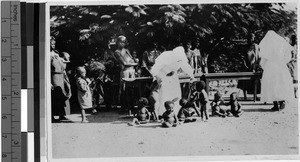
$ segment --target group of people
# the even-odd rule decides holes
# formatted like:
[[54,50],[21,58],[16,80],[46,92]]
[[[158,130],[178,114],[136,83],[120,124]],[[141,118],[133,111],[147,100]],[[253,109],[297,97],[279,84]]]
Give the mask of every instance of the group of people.
[[[165,111],[160,115],[159,115],[157,120],[155,117],[155,113],[153,109],[149,109],[150,107],[148,105],[149,101],[145,97],[140,98],[137,111],[135,113],[132,123],[127,123],[130,125],[135,126],[143,124],[149,123],[151,118],[156,121],[162,122],[162,127],[175,127],[184,123],[194,122],[197,121],[196,115],[201,118],[202,121],[208,121],[209,115],[208,111],[211,106],[212,112],[211,116],[230,117],[239,117],[243,112],[241,108],[241,104],[238,101],[238,94],[234,91],[230,96],[230,101],[225,103],[222,96],[219,91],[214,95],[214,99],[210,104],[207,94],[205,90],[205,83],[202,81],[195,83],[191,97],[187,99],[185,98],[180,99],[179,102],[180,108],[178,112],[175,111],[175,102],[179,99],[177,98],[171,100],[165,101],[164,104]],[[230,106],[230,109],[225,111],[220,107],[221,105]]]
[[[129,82],[134,78],[143,74],[153,77],[152,83],[144,86],[149,87],[149,95],[144,95],[138,102],[138,110],[133,123],[147,123],[150,119],[150,115],[155,120],[163,119],[163,126],[168,127],[173,126],[183,122],[196,121],[192,117],[195,113],[205,121],[209,119],[208,110],[211,107],[213,115],[224,117],[229,116],[234,116],[238,117],[242,113],[241,106],[237,101],[238,95],[234,92],[230,97],[230,102],[224,103],[219,92],[215,94],[213,102],[209,103],[207,92],[205,90],[205,83],[202,81],[196,83],[195,86],[187,86],[191,93],[187,96],[183,95],[178,76],[178,72],[184,72],[191,78],[190,85],[194,85],[194,74],[199,72],[203,73],[207,73],[207,57],[203,57],[198,49],[199,43],[193,51],[188,41],[186,49],[180,46],[168,51],[159,51],[156,44],[149,50],[145,51],[141,62],[136,56],[136,52],[130,52],[126,47],[127,40],[125,36],[119,36],[116,41],[117,49],[113,52],[107,52],[108,57],[103,63],[99,63],[98,68],[98,74],[93,83],[86,76],[86,70],[84,66],[78,67],[76,77],[78,102],[82,111],[82,122],[87,122],[85,115],[85,109],[90,108],[95,109],[98,104],[93,104],[93,95],[100,94],[104,99],[106,106],[111,106],[104,91],[105,85],[105,81],[110,70],[106,69],[112,68],[111,64],[118,64],[120,68],[120,75],[118,79],[120,84],[118,93],[122,110],[133,109],[134,105],[132,96],[130,92],[134,87],[129,87],[125,86],[125,82]],[[261,101],[266,102],[274,102],[274,106],[273,110],[283,109],[286,101],[294,97],[293,82],[297,82],[295,63],[297,53],[293,47],[282,37],[277,34],[273,31],[268,31],[262,40],[259,45],[252,44],[247,56],[248,56],[247,67],[255,71],[260,68],[263,72],[261,83]],[[51,67],[52,101],[52,107],[57,110],[64,110],[65,102],[71,96],[70,87],[70,83],[68,86],[68,78],[65,71],[66,64],[69,60],[69,56],[59,56],[51,43]],[[221,103],[232,108],[226,111],[220,108]],[[66,119],[65,115],[62,111],[58,114],[60,120]],[[248,42],[253,42],[253,34]],[[293,50],[293,58],[291,63],[291,53]],[[245,88],[248,83],[242,83]],[[58,104],[58,98],[62,101]],[[291,79],[291,73],[294,78],[295,79]],[[94,91],[92,87],[96,87]],[[59,94],[63,94],[61,98]]]

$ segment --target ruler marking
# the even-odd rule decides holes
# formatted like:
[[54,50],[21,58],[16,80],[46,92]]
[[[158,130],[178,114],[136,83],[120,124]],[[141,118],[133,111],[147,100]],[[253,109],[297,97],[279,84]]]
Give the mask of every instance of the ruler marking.
[[[20,2],[4,1],[1,6],[4,11],[1,17],[1,22],[3,27],[1,31],[2,36],[1,37],[3,43],[3,47],[0,51],[4,54],[10,56],[2,56],[2,67],[11,68],[10,71],[7,71],[6,74],[2,75],[2,90],[4,89],[7,91],[1,92],[2,98],[5,103],[0,105],[5,106],[6,113],[2,115],[2,123],[6,122],[7,130],[2,128],[2,138],[6,141],[13,138],[12,143],[4,145],[2,144],[1,148],[8,148],[3,152],[1,153],[5,155],[5,158],[2,154],[2,160],[14,159],[13,161],[20,159],[19,150],[17,148],[21,147],[19,138],[20,133],[18,129],[21,122],[19,118],[18,112],[20,108],[18,103],[21,97],[17,95],[19,95],[19,88],[18,83],[21,78],[18,76],[22,73],[18,72],[14,72],[22,69],[14,69],[14,67],[19,68],[15,65],[21,62],[16,59],[11,59],[20,55],[20,48],[18,48],[20,44],[20,22],[19,18],[20,12]],[[8,59],[8,63],[6,63]],[[5,98],[11,99],[9,100]]]

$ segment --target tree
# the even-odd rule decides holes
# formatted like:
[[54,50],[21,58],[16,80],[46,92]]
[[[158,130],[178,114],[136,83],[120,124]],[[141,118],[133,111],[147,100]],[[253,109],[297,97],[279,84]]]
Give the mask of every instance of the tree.
[[[176,4],[154,5],[112,5],[90,6],[55,6],[50,8],[51,24],[51,34],[57,36],[58,47],[60,51],[65,51],[71,53],[72,61],[71,67],[81,65],[92,59],[101,59],[104,50],[106,50],[108,41],[120,35],[125,35],[128,39],[130,49],[137,51],[140,57],[142,53],[149,48],[150,44],[155,43],[168,49],[171,49],[188,41],[199,41],[201,45],[201,52],[209,55],[208,63],[210,72],[220,72],[239,71],[245,50],[246,42],[249,33],[256,33],[258,43],[267,30],[273,30],[284,36],[287,33],[296,33],[296,20],[297,14],[293,11],[287,11],[282,8],[284,4],[259,3],[227,4],[186,4],[182,5]],[[281,6],[275,9],[274,5]]]

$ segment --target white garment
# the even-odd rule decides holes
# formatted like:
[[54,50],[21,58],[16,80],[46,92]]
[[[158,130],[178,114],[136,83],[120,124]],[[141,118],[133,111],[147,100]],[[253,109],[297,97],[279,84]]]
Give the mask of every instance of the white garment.
[[269,102],[286,100],[290,100],[294,98],[292,80],[287,64],[291,57],[292,46],[282,37],[277,34],[273,31],[268,31],[264,38],[261,41],[259,45],[260,49],[261,65],[264,71],[263,72],[261,84],[261,101],[265,102]]
[[[152,68],[151,72],[154,77],[154,79],[157,79],[159,84],[161,85],[161,87],[159,91],[159,106],[158,110],[156,110],[157,115],[162,115],[165,111],[164,102],[174,100],[172,99],[178,98],[178,100],[174,102],[174,112],[177,114],[180,108],[179,103],[179,99],[181,99],[181,91],[180,84],[177,72],[180,68],[181,69],[185,72],[192,78],[193,78],[193,71],[192,67],[188,64],[188,61],[183,47],[179,46],[172,51],[166,51],[156,58],[155,63]],[[167,76],[167,74],[173,72],[173,75],[169,76]]]

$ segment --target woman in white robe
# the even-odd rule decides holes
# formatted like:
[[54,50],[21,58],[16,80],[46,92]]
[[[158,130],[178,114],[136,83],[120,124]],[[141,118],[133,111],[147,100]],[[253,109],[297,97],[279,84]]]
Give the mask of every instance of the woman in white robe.
[[[268,31],[264,38],[261,41],[259,45],[260,49],[261,62],[260,63],[264,71],[263,72],[261,84],[261,101],[266,102],[273,102],[274,104],[273,110],[277,110],[285,108],[285,101],[288,101],[294,98],[293,92],[293,88],[292,79],[288,69],[287,64],[291,57],[292,46],[282,37],[273,31]],[[279,101],[280,106],[281,107],[277,106]]]
[[158,91],[158,107],[154,108],[157,110],[154,110],[157,116],[161,115],[165,112],[164,103],[165,102],[174,100],[174,112],[177,114],[180,108],[179,103],[179,99],[181,99],[181,91],[180,84],[178,76],[178,70],[181,69],[190,76],[192,81],[194,79],[193,75],[193,71],[192,67],[188,64],[188,61],[183,47],[180,46],[171,51],[166,51],[156,58],[155,63],[152,68],[151,72],[153,76],[157,81],[160,85],[160,87]]

